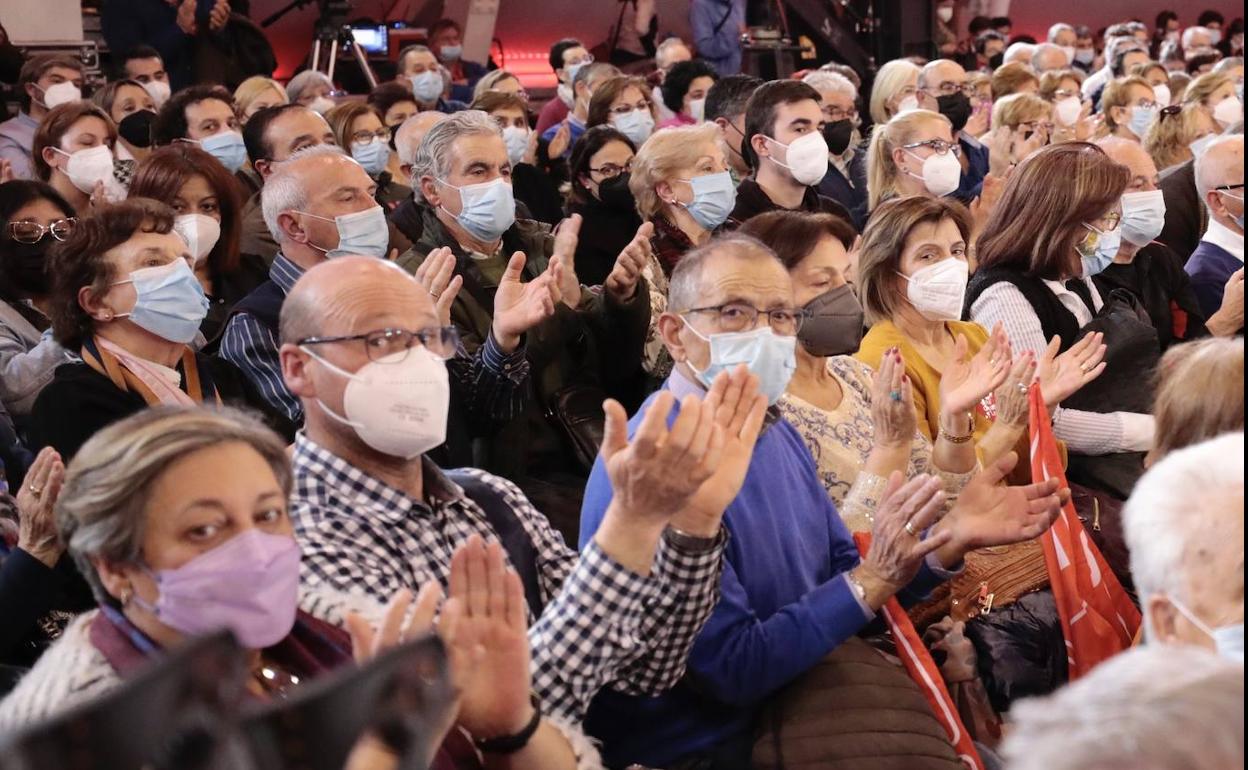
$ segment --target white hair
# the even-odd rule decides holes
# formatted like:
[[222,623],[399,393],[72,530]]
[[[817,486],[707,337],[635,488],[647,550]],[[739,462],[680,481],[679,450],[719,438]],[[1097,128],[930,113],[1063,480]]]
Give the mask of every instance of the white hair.
[[1047,40],[1050,42],[1054,42],[1059,34],[1064,31],[1069,31],[1076,34],[1076,31],[1072,25],[1063,22],[1059,22],[1052,25],[1049,29],[1047,35]]
[[1009,770],[1138,770],[1221,770],[1244,765],[1244,668],[1202,648],[1176,646],[1142,647],[1129,650],[1095,668],[1090,674],[1046,697],[1022,700],[1011,709],[1012,727],[1006,734],[1001,753]]
[[1182,47],[1186,49],[1191,46],[1192,38],[1198,35],[1204,35],[1212,40],[1212,32],[1206,27],[1194,25],[1186,28],[1183,32],[1181,38]]
[[425,132],[435,124],[446,118],[446,114],[435,110],[417,113],[405,120],[395,132],[395,148],[401,164],[411,166],[414,160],[420,141],[413,141],[413,134],[420,130],[422,141]]
[[1036,45],[1024,42],[1015,42],[1008,47],[1004,53],[1003,59],[1003,63],[1010,63],[1014,61],[1020,61],[1029,64],[1034,53]]
[[474,135],[490,135],[502,137],[502,131],[497,122],[484,111],[476,110],[465,110],[452,114],[429,129],[416,151],[412,161],[412,187],[415,200],[419,202],[423,200],[419,181],[425,176],[443,180],[450,174],[450,157],[452,144],[460,137]]
[[278,218],[281,213],[293,210],[305,210],[309,205],[311,189],[318,181],[294,172],[294,167],[298,161],[318,156],[332,156],[355,162],[340,146],[329,144],[319,144],[298,150],[284,161],[274,164],[272,174],[266,179],[261,191],[261,206],[264,221],[270,233],[279,245],[286,239],[278,224]]
[[668,55],[679,47],[691,52],[691,49],[685,41],[679,37],[674,36],[667,38],[660,43],[655,52],[655,64],[657,69],[666,70],[670,68],[671,64],[668,60]]
[[1189,589],[1187,569],[1208,559],[1209,551],[1232,547],[1240,551],[1242,566],[1243,541],[1225,542],[1226,527],[1210,525],[1209,517],[1227,515],[1227,503],[1234,501],[1242,521],[1244,494],[1244,436],[1243,432],[1229,434],[1178,450],[1167,455],[1145,473],[1137,483],[1123,510],[1123,529],[1129,551],[1132,578],[1145,606],[1150,595],[1161,594],[1187,602]]
[[1195,183],[1203,202],[1209,191],[1222,184],[1226,170],[1224,159],[1211,160],[1216,153],[1212,152],[1217,148],[1232,143],[1238,143],[1242,147],[1244,139],[1242,134],[1224,134],[1211,141],[1196,159],[1195,168]]
[[1032,54],[1030,62],[1032,67],[1037,73],[1041,72],[1041,64],[1043,56],[1050,52],[1055,52],[1060,53],[1065,63],[1062,68],[1071,66],[1072,63],[1063,49],[1055,44],[1048,42],[1037,44]]
[[1244,67],[1244,57],[1240,56],[1230,56],[1222,59],[1213,66],[1213,71],[1219,73],[1224,73],[1236,67]]
[[842,94],[856,100],[858,91],[849,79],[835,72],[818,70],[809,73],[802,78],[802,82],[808,84],[819,92],[828,91]]
[[285,89],[291,103],[297,102],[302,92],[307,89],[316,85],[325,84],[333,89],[333,83],[324,73],[314,70],[306,70],[294,76],[288,83]]

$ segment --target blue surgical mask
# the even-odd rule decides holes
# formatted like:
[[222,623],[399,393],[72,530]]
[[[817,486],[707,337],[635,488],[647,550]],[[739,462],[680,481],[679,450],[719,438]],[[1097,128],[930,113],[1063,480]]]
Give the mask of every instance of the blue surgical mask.
[[576,75],[582,67],[591,62],[588,60],[568,65],[564,67],[566,78],[566,82],[569,87],[573,85]]
[[1080,250],[1083,268],[1083,278],[1090,278],[1102,272],[1111,265],[1119,250],[1122,238],[1121,226],[1109,231],[1102,231],[1085,223],[1085,227],[1097,234],[1096,244],[1091,254],[1087,254]]
[[243,138],[239,132],[231,130],[227,130],[199,141],[202,148],[223,164],[230,173],[236,173],[248,160],[247,152]]
[[389,242],[389,233],[384,209],[378,204],[362,211],[330,218],[306,212],[297,212],[318,219],[335,222],[339,236],[338,247],[327,250],[309,241],[308,245],[325,252],[328,259],[351,255],[357,255],[381,258],[385,257]]
[[507,126],[503,131],[504,142],[506,146],[509,160],[513,167],[521,163],[527,151],[531,133],[529,129],[516,126]]
[[683,206],[694,220],[707,231],[713,231],[725,222],[735,206],[736,190],[728,170],[679,181],[689,184],[693,191],[693,201],[688,204],[675,203]]
[[351,146],[352,157],[358,162],[371,177],[376,178],[385,170],[390,157],[390,149],[387,143],[375,138],[366,143],[353,142]]
[[1128,129],[1138,138],[1143,139],[1157,114],[1157,108],[1148,108],[1137,105],[1131,108]]
[[458,61],[462,56],[462,45],[446,45],[441,47],[440,52],[440,60],[447,63]]
[[710,362],[704,370],[695,372],[700,382],[708,389],[720,372],[729,371],[744,363],[759,380],[759,390],[768,400],[769,405],[775,404],[785,391],[796,368],[796,336],[779,336],[768,326],[763,326],[752,331],[714,334],[708,337],[687,324],[691,332],[708,343],[710,348]]
[[501,177],[487,182],[459,187],[443,180],[439,182],[460,192],[461,212],[457,215],[451,213],[442,205],[442,210],[452,217],[471,235],[478,240],[487,243],[497,241],[515,223],[515,202],[511,185]]
[[1219,655],[1227,659],[1242,665],[1244,661],[1244,626],[1242,622],[1216,628],[1212,628],[1198,618],[1182,603],[1172,597],[1168,597],[1170,602],[1184,617],[1201,631],[1211,638]]
[[635,109],[623,114],[612,117],[611,124],[628,138],[639,148],[650,136],[653,132],[655,124],[653,117],[648,109]]
[[[1245,214],[1248,210],[1247,210],[1234,218],[1238,227],[1242,230],[1244,230],[1245,224]],[[1223,195],[1243,203],[1244,199],[1242,196],[1237,196],[1227,191],[1218,191]]]
[[1122,199],[1123,217],[1121,227],[1123,239],[1135,246],[1142,247],[1151,242],[1159,236],[1165,224],[1166,207],[1163,192],[1159,190],[1123,194]]
[[132,323],[161,338],[176,343],[187,344],[194,339],[207,312],[210,304],[199,281],[186,260],[179,258],[166,265],[141,269],[131,272],[129,278],[112,285],[133,284],[137,295],[135,304],[130,313],[114,316],[118,318],[128,318]]
[[410,76],[413,94],[417,101],[424,104],[434,103],[440,98],[444,88],[444,83],[441,73],[436,70],[428,70],[422,73]]

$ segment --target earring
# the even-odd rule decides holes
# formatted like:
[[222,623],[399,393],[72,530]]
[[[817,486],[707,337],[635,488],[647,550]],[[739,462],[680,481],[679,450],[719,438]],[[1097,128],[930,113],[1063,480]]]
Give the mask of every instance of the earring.
[[123,607],[128,606],[133,598],[133,590],[131,586],[126,586],[121,589],[119,599]]

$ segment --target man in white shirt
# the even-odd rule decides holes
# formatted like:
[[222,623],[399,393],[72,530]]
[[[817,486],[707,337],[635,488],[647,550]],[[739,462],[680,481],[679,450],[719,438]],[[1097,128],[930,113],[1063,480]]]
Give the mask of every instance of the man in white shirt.
[[1196,161],[1195,177],[1197,189],[1208,213],[1209,223],[1205,233],[1185,268],[1202,309],[1209,317],[1221,308],[1228,293],[1233,301],[1237,296],[1241,310],[1240,329],[1242,334],[1242,314],[1244,251],[1244,139],[1242,135],[1219,136]]

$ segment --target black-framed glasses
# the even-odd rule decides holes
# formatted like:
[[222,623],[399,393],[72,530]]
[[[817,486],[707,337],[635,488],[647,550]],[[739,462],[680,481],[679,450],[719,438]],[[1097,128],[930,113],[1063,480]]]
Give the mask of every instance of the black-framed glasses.
[[853,107],[847,109],[843,109],[838,107],[829,106],[823,108],[825,119],[829,122],[837,122],[843,120],[853,120],[857,118],[859,114],[857,109]]
[[15,241],[26,244],[38,243],[49,232],[57,241],[65,241],[72,232],[78,221],[76,217],[69,217],[54,221],[46,226],[37,222],[21,221],[9,223],[10,237]]
[[621,174],[631,172],[631,166],[632,160],[623,165],[619,165],[612,163],[605,163],[597,168],[591,167],[588,170],[592,173],[604,177],[604,179],[609,179],[617,177]]
[[362,342],[370,361],[381,361],[399,353],[404,354],[399,358],[384,363],[401,363],[408,352],[419,343],[440,359],[447,360],[455,356],[459,343],[459,333],[454,325],[413,330],[386,328],[355,335],[316,337],[308,337],[297,341],[299,346],[351,342]]
[[1244,183],[1239,183],[1235,184],[1232,184],[1220,186],[1213,188],[1217,191],[1229,191],[1238,189],[1242,190],[1245,186]]
[[391,128],[387,127],[383,127],[375,131],[362,130],[354,132],[351,136],[352,143],[365,144],[370,143],[375,139],[385,143],[389,143],[392,132]]
[[938,139],[932,139],[924,141],[903,145],[903,149],[911,150],[921,148],[928,148],[937,154],[942,155],[952,152],[956,158],[961,156],[961,147],[955,143],[951,143]]
[[927,88],[921,89],[924,93],[942,96],[949,96],[960,92],[969,98],[975,96],[976,92],[976,87],[969,83],[958,83],[950,81],[946,81],[941,83],[934,89]]
[[801,308],[784,308],[762,309],[743,302],[732,302],[714,306],[695,308],[685,311],[682,315],[697,313],[702,314],[713,314],[720,329],[730,333],[748,331],[757,328],[759,315],[766,315],[771,328],[775,333],[786,336],[791,336],[797,333],[807,316],[807,312]]

